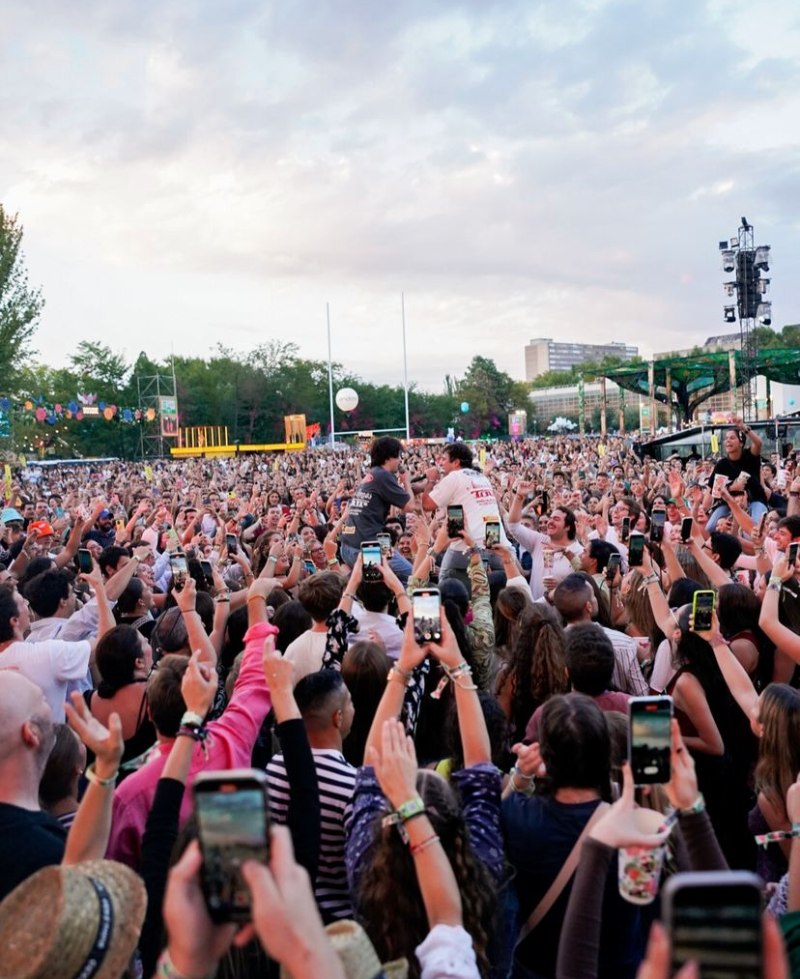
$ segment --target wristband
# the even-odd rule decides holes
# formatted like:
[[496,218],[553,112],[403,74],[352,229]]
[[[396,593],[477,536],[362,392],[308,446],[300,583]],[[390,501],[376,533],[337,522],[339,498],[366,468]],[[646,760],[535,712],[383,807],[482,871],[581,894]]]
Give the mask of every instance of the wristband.
[[693,814],[697,814],[705,811],[706,807],[704,797],[702,793],[699,793],[697,798],[693,804],[689,807],[685,808],[679,810],[680,814],[686,815]]
[[413,817],[422,814],[425,810],[425,802],[418,796],[403,803],[394,810],[400,821],[404,822]]
[[203,977],[190,977],[178,971],[173,964],[167,948],[160,955],[154,975],[155,979],[208,979],[216,973],[216,970],[210,973],[206,973]]
[[356,600],[356,594],[347,592],[345,591],[342,596],[343,598],[347,598],[351,600],[352,601]]
[[95,764],[91,763],[85,770],[84,774],[88,782],[104,788],[115,788],[118,770],[111,777],[103,778],[98,775],[95,770]]
[[410,852],[412,855],[416,855],[422,852],[426,849],[440,840],[439,835],[434,834],[420,842],[410,847]]
[[395,666],[387,674],[387,682],[397,679],[404,687],[408,687],[410,682],[410,676],[405,674]]
[[400,836],[404,843],[408,844],[409,840],[407,832],[404,827],[404,823],[418,816],[425,814],[426,810],[424,802],[419,796],[404,803],[393,812],[388,814],[382,818],[381,822],[382,828],[387,828],[396,827]]
[[800,823],[793,823],[790,831],[772,831],[754,836],[755,843],[766,848],[769,843],[778,842],[789,839],[800,838]]
[[190,728],[199,728],[204,726],[204,719],[202,716],[195,712],[187,710],[181,717],[179,726]]
[[327,560],[327,563],[328,567],[334,567],[338,566],[339,563],[337,559],[333,558]]

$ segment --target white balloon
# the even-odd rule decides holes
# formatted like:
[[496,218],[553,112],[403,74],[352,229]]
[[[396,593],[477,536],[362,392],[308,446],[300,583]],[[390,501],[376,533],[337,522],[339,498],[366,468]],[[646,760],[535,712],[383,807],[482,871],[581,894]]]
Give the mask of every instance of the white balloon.
[[357,392],[351,388],[343,388],[336,393],[335,398],[335,402],[337,406],[341,411],[348,412],[353,411],[357,406],[359,402],[359,398]]

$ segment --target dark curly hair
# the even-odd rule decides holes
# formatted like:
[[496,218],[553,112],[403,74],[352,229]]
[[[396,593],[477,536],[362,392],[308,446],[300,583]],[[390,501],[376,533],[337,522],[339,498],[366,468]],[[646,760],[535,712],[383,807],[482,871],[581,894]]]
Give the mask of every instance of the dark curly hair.
[[[382,962],[404,957],[409,961],[409,979],[418,979],[420,973],[414,950],[428,934],[429,927],[412,856],[395,828],[383,828],[379,817],[375,823],[376,842],[371,860],[360,881],[357,903],[364,926]],[[429,818],[453,869],[461,896],[463,912],[463,926],[472,938],[481,975],[485,977],[491,972],[487,951],[495,923],[496,887],[488,870],[475,854],[470,842],[468,829],[457,797],[452,787],[440,775],[424,770],[418,773],[417,788],[426,805]]]

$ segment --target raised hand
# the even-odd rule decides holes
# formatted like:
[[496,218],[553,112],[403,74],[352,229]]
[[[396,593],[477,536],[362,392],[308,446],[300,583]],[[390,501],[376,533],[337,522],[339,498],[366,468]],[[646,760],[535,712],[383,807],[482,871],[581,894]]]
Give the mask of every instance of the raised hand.
[[82,695],[76,691],[71,694],[71,702],[65,705],[67,721],[86,747],[95,755],[95,770],[100,779],[112,778],[117,774],[124,749],[121,720],[116,711],[110,715],[108,728],[92,715]]

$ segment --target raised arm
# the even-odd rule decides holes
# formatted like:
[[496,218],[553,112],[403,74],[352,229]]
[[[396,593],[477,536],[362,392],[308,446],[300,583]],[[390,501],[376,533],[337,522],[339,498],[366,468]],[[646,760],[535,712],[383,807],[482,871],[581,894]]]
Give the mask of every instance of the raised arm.
[[656,623],[665,636],[670,636],[677,624],[675,617],[669,606],[661,585],[659,573],[654,569],[648,549],[644,548],[642,567],[643,575],[643,585],[646,589],[647,594]]
[[86,861],[103,859],[109,842],[114,790],[124,748],[121,719],[117,713],[110,714],[108,729],[91,714],[85,701],[79,691],[71,694],[72,702],[65,705],[67,720],[86,747],[95,754],[95,762],[88,767],[85,774],[89,783],[69,832],[62,863],[69,865]]
[[[751,680],[741,663],[731,650],[730,645],[720,633],[716,611],[712,615],[712,629],[702,632],[695,630],[697,635],[706,640],[712,647],[718,664],[731,693],[743,712],[749,719],[757,713],[759,698]],[[693,629],[693,622],[689,625]]]
[[56,557],[55,562],[56,567],[64,567],[73,561],[79,548],[85,526],[79,515],[75,515],[70,533],[65,545]]
[[200,660],[216,669],[217,659],[217,654],[210,637],[205,631],[199,614],[196,610],[196,584],[192,576],[187,576],[182,589],[173,591],[176,603],[182,614],[186,625],[189,646],[190,651],[200,651]]
[[705,549],[705,546],[701,546],[696,538],[692,537],[688,545],[691,553],[706,576],[713,588],[718,588],[730,583],[730,575],[709,557]]
[[441,609],[441,625],[442,637],[441,644],[427,643],[425,649],[440,662],[454,688],[459,728],[464,756],[464,767],[468,768],[481,763],[491,761],[491,746],[485,720],[478,695],[478,686],[474,683],[469,666],[464,659],[446,616],[445,609]]
[[[451,865],[427,815],[424,810],[413,818],[406,819],[403,824],[412,856],[430,928],[438,924],[457,926],[463,921],[460,894]],[[404,804],[421,802],[417,789],[418,768],[413,742],[406,734],[402,724],[388,718],[381,727],[380,748],[368,747],[366,761],[373,767],[382,790],[393,809],[398,812]]]
[[406,624],[401,652],[397,662],[388,675],[386,688],[374,716],[365,747],[365,759],[370,748],[378,750],[381,742],[383,725],[386,720],[395,719],[400,715],[407,687],[411,679],[413,671],[424,659],[427,654],[427,648],[419,645],[415,642],[412,616],[409,616]]
[[800,663],[800,636],[779,622],[779,599],[784,582],[789,580],[795,574],[795,568],[790,568],[784,554],[779,552],[774,565],[771,579],[767,587],[763,600],[759,620],[759,625],[762,630],[775,644],[782,651],[792,658],[795,662]]

